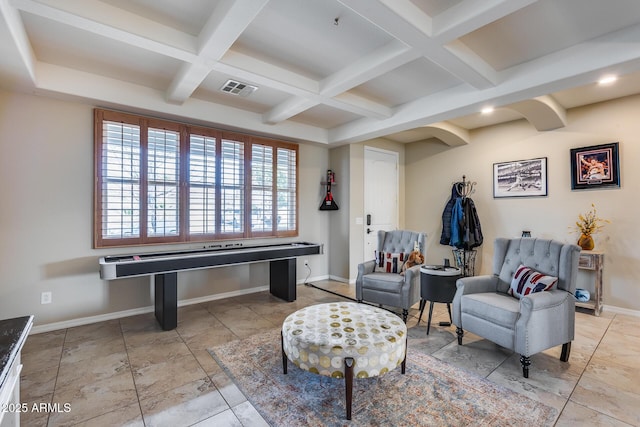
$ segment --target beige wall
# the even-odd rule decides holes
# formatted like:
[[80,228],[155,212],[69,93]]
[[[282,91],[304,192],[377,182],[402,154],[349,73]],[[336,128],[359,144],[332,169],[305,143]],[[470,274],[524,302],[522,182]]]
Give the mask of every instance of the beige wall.
[[[480,129],[471,133],[471,144],[451,149],[438,142],[422,142],[409,144],[406,148],[406,194],[416,195],[408,198],[405,207],[407,228],[424,229],[428,234],[427,263],[441,263],[444,257],[452,258],[450,248],[439,243],[442,228],[441,215],[450,194],[452,183],[461,180],[463,174],[477,183],[476,193],[472,196],[480,216],[485,242],[479,251],[481,259],[476,264],[476,273],[491,273],[492,241],[497,237],[519,237],[522,230],[531,230],[533,237],[552,238],[574,244],[579,236],[570,232],[578,214],[589,211],[592,202],[596,204],[599,215],[611,221],[600,234],[595,235],[596,249],[605,251],[605,279],[604,306],[640,311],[640,234],[638,220],[640,185],[640,169],[636,166],[640,160],[640,121],[637,116],[640,109],[640,95],[568,111],[567,126],[556,131],[538,132],[525,120]],[[620,142],[621,187],[617,189],[571,191],[569,149],[616,141]],[[548,157],[548,197],[494,199],[492,189],[492,163],[538,157]],[[589,275],[582,274],[579,287],[588,287]]]
[[330,167],[336,175],[336,185],[332,189],[334,199],[338,205],[339,211],[326,211],[325,214],[329,220],[329,247],[328,251],[329,259],[329,274],[332,279],[342,281],[348,281],[349,275],[349,265],[343,261],[349,257],[349,215],[351,203],[350,184],[350,180],[351,174],[350,170],[349,153],[350,146],[347,145],[331,149],[329,157],[330,161]]
[[[485,237],[476,271],[489,273],[493,239],[498,236],[519,236],[523,229],[531,230],[533,235],[574,242],[578,236],[568,232],[578,213],[587,211],[596,202],[600,215],[613,221],[596,238],[597,249],[606,251],[605,305],[640,311],[640,228],[636,226],[640,189],[640,171],[635,166],[640,157],[640,124],[636,112],[640,110],[640,95],[569,111],[567,128],[539,133],[525,120],[472,131],[472,144],[452,149],[438,142],[424,142],[402,145],[380,140],[329,149],[318,145],[300,145],[300,237],[296,239],[326,244],[325,255],[309,257],[310,274],[298,259],[298,280],[328,277],[356,280],[357,264],[363,259],[362,246],[364,226],[355,222],[363,213],[363,154],[365,144],[399,152],[401,165],[400,226],[428,233],[427,262],[434,263],[451,256],[449,247],[439,244],[442,211],[450,193],[451,184],[463,175],[477,182],[475,199]],[[38,325],[148,308],[153,303],[148,277],[103,282],[98,275],[98,257],[110,254],[132,252],[126,249],[92,250],[92,216],[93,138],[91,105],[0,91],[0,265],[0,318],[34,314]],[[569,148],[620,141],[621,189],[589,191],[570,191]],[[203,298],[213,294],[241,292],[268,284],[268,265],[258,264],[179,273],[179,296],[180,300]],[[492,163],[545,156],[549,159],[549,197],[521,199],[494,199],[492,195]],[[327,167],[336,170],[338,184],[334,190],[341,210],[334,212],[318,211],[324,192],[323,181]],[[40,305],[40,295],[44,291],[53,291],[53,304]],[[148,251],[178,248],[178,246],[144,248]]]
[[[33,314],[37,325],[147,308],[153,303],[149,278],[122,279],[109,282],[100,280],[98,273],[98,258],[110,254],[144,252],[202,246],[192,245],[92,250],[93,158],[93,106],[47,98],[0,91],[0,256],[0,319]],[[328,148],[314,145],[300,145],[299,225],[300,233],[298,240],[327,244],[329,220],[327,214],[318,211],[322,187],[318,184],[328,169]],[[268,263],[178,273],[179,300],[200,298],[219,293],[237,293],[268,284]],[[312,277],[326,277],[328,273],[328,257],[326,251],[324,255],[308,257]],[[40,305],[40,293],[49,290],[53,293],[53,304]],[[303,280],[309,272],[298,259],[298,281]]]

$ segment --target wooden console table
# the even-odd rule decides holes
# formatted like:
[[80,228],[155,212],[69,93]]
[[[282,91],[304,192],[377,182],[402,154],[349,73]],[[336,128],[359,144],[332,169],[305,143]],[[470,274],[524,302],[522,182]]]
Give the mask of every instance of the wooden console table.
[[594,291],[589,302],[584,302],[577,301],[576,306],[592,310],[595,316],[599,316],[602,311],[603,281],[604,253],[600,251],[586,251],[584,250],[580,252],[578,269],[590,270],[594,272]]

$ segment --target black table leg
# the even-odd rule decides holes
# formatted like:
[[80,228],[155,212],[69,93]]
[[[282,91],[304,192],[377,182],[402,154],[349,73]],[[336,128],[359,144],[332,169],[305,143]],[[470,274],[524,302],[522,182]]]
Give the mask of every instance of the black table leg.
[[432,300],[430,303],[428,318],[427,333],[427,335],[429,335],[430,327],[432,319],[432,314],[434,303]]
[[177,328],[177,272],[173,272],[155,275],[155,317],[164,330],[171,330]]
[[270,292],[271,294],[288,302],[292,302],[296,300],[296,258],[289,258],[287,259],[270,261]]
[[424,309],[426,305],[426,300],[422,299],[420,301],[419,307],[420,311],[419,318],[417,324],[419,324],[421,320],[422,314],[423,316]]
[[439,322],[439,326],[444,326],[446,327],[451,326],[452,322],[452,315],[451,310],[450,303],[447,303],[447,308],[450,319],[450,322],[443,321]]

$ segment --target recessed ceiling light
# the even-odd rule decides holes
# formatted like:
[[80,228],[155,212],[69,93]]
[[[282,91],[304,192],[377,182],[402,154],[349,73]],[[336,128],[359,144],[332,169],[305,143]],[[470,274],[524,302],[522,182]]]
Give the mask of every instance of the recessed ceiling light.
[[482,115],[483,114],[491,114],[494,110],[494,108],[492,107],[486,107],[481,110]]
[[611,84],[617,80],[617,76],[613,75],[609,75],[602,78],[598,81],[598,84],[603,85]]

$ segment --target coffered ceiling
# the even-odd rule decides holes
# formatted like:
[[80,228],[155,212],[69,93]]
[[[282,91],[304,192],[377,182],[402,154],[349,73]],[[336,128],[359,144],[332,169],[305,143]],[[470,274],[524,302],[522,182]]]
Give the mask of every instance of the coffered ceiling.
[[[8,89],[83,100],[96,105],[287,139],[337,145],[381,137],[401,142],[413,142],[435,137],[450,145],[468,144],[468,130],[524,117],[541,131],[564,126],[566,109],[640,92],[640,0],[141,0],[0,0],[0,85]],[[598,86],[595,82],[607,73],[620,76],[614,86]],[[490,106],[496,108],[492,115],[480,115],[480,109]],[[220,90],[231,80],[231,88]]]

